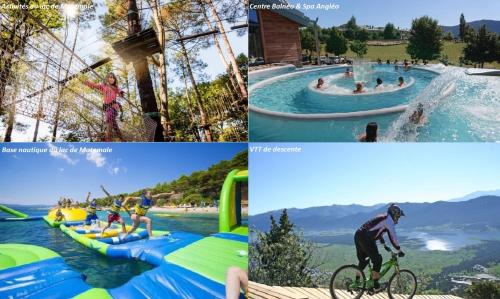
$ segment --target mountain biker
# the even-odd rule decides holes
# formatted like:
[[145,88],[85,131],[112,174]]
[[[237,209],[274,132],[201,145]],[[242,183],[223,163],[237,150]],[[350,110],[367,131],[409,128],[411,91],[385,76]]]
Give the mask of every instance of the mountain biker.
[[[381,266],[383,259],[378,250],[376,242],[378,240],[388,252],[390,249],[385,243],[383,235],[387,232],[392,245],[397,251],[398,257],[403,257],[404,253],[401,249],[397,240],[395,225],[397,224],[400,217],[405,215],[402,209],[398,206],[394,204],[391,204],[386,213],[377,216],[364,223],[356,232],[354,237],[357,256],[359,262],[358,266],[362,271],[368,264],[368,257],[372,261],[373,267],[372,275],[374,282],[374,291],[377,292],[383,289],[379,283]],[[356,274],[356,280],[358,281],[361,277]]]

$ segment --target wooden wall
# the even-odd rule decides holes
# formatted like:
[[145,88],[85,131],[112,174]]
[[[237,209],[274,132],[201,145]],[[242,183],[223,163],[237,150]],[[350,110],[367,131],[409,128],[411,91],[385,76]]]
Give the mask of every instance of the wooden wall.
[[301,49],[299,29],[299,24],[296,23],[286,18],[271,11],[265,10],[259,10],[259,16],[265,63],[291,63],[297,66],[301,66]]

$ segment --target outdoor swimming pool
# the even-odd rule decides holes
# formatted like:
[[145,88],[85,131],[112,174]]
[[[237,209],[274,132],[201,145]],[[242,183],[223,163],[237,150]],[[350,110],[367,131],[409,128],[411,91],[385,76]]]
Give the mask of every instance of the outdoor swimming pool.
[[[415,68],[405,71],[401,67],[397,70],[391,65],[369,65],[370,71],[362,76],[366,92],[361,94],[352,94],[358,76],[356,66],[354,70],[354,78],[342,76],[347,66],[336,67],[306,68],[302,70],[290,69],[283,75],[283,67],[278,74],[271,76],[269,71],[265,76],[254,76],[250,72],[250,117],[249,128],[251,141],[354,141],[364,132],[366,124],[373,121],[378,123],[379,130],[378,135],[380,141],[500,141],[500,77],[474,76],[467,75],[464,68],[450,67],[439,65]],[[409,118],[420,103],[424,109],[425,121],[419,124],[409,123]],[[383,88],[374,88],[376,78],[383,79]],[[320,89],[316,88],[318,78],[323,78],[326,84]],[[396,86],[399,77],[403,77],[405,84],[402,88]]]

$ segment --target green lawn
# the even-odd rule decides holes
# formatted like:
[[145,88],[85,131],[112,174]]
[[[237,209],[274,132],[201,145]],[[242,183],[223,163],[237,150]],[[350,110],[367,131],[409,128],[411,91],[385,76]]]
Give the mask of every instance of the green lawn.
[[[368,53],[364,57],[373,61],[375,61],[380,58],[384,63],[388,58],[392,63],[396,58],[400,61],[407,59],[411,62],[411,58],[406,52],[406,44],[399,44],[401,45],[381,46],[368,46]],[[463,55],[462,51],[466,44],[464,43],[445,42],[443,50],[441,55],[447,55],[450,62],[454,65],[459,65],[459,57]],[[500,63],[491,63],[489,64],[485,64],[485,68],[500,68]],[[345,55],[349,58],[355,58],[356,54],[349,50]],[[324,52],[324,45],[321,46]],[[439,61],[431,61],[434,63]]]

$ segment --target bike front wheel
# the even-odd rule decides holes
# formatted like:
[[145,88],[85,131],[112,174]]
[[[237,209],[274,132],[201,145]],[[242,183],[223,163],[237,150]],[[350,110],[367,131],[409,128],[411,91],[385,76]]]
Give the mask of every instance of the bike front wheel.
[[332,298],[337,299],[343,299],[347,298],[354,299],[359,299],[363,294],[365,290],[365,276],[362,270],[358,266],[354,265],[345,265],[336,270],[332,276],[329,287]]
[[417,288],[417,279],[414,273],[409,270],[400,270],[399,273],[395,272],[391,277],[388,284],[388,294],[390,299],[411,299],[415,295]]

